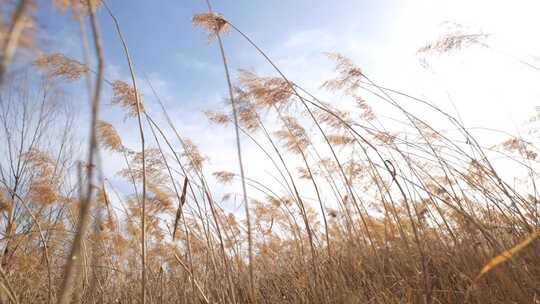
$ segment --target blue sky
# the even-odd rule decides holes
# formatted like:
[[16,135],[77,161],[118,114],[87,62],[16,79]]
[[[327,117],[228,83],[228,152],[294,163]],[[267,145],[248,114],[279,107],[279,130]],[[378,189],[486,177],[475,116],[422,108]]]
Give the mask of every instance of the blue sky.
[[[175,121],[187,136],[194,138],[209,154],[219,146],[231,146],[233,133],[213,139],[214,130],[210,130],[201,111],[222,107],[222,100],[226,93],[226,86],[223,69],[216,44],[208,42],[206,33],[192,25],[191,20],[194,14],[206,12],[207,8],[204,0],[174,1],[112,1],[108,2],[119,21],[131,52],[139,78],[147,74],[165,102],[170,113]],[[325,59],[323,52],[337,51],[340,37],[352,38],[364,43],[375,44],[387,38],[387,34],[381,35],[389,25],[400,7],[397,1],[378,2],[368,1],[340,1],[332,2],[294,1],[264,1],[231,0],[213,2],[214,11],[219,12],[250,36],[297,81],[312,88],[317,88],[324,68],[327,75],[331,70],[331,62]],[[40,25],[47,33],[43,48],[45,52],[62,52],[75,58],[82,58],[78,27],[69,14],[62,15],[46,1],[39,14]],[[98,16],[103,39],[108,79],[129,80],[127,65],[112,22],[102,9]],[[253,49],[237,35],[231,34],[224,38],[231,69],[253,69],[262,73],[273,73],[271,69]],[[124,136],[124,140],[136,146],[137,134],[131,131],[132,124],[123,120],[123,116],[109,107],[103,107],[102,118],[112,121]],[[143,79],[138,79],[146,99],[153,99]],[[228,152],[212,157],[218,163],[226,162]]]
[[[149,74],[157,74],[182,96],[182,103],[197,102],[197,99],[213,97],[216,89],[224,89],[223,73],[216,46],[209,44],[204,33],[192,26],[191,19],[194,14],[207,11],[204,0],[172,1],[109,1],[110,6],[119,19],[137,68]],[[330,2],[298,1],[266,1],[230,0],[214,2],[214,10],[223,14],[232,22],[251,36],[266,50],[281,53],[280,46],[295,34],[323,29],[329,33],[354,32],[359,41],[382,39],[385,28],[399,7],[398,1],[334,1]],[[45,28],[53,35],[53,43],[49,45],[52,51],[60,49],[75,56],[80,54],[77,25],[71,21],[69,16],[61,16],[51,7],[41,11],[41,19]],[[116,72],[123,74],[127,71],[121,48],[109,17],[102,10],[99,15],[108,67],[113,66]],[[253,68],[263,64],[261,60],[238,35],[230,35],[225,41],[232,68]],[[308,41],[310,50],[314,52],[334,51],[322,45],[317,49],[317,37],[312,37],[316,41]],[[290,57],[299,55],[291,53]]]
[[[524,29],[529,30],[536,25],[532,12],[537,8],[533,1],[519,1],[507,5],[500,1],[478,1],[404,0],[369,1],[365,0],[319,1],[298,0],[290,1],[222,0],[213,2],[214,10],[220,13],[249,35],[278,62],[286,63],[282,68],[300,76],[296,81],[309,83],[314,74],[324,69],[327,75],[332,65],[322,59],[322,52],[331,51],[340,52],[352,58],[367,71],[378,76],[382,80],[392,82],[389,71],[418,64],[414,51],[443,31],[439,24],[446,21],[463,22],[474,30],[483,30],[492,33],[493,28],[498,31],[509,29],[505,36],[515,36],[513,40],[529,40]],[[166,84],[177,104],[188,105],[207,102],[218,94],[225,95],[223,73],[216,45],[208,43],[205,34],[192,26],[191,19],[194,14],[207,11],[203,0],[166,1],[118,0],[108,2],[120,22],[138,71],[148,74]],[[50,1],[42,1],[39,19],[49,38],[42,46],[45,51],[61,51],[80,59],[80,45],[77,24],[72,21],[70,16],[62,16],[50,6]],[[109,76],[126,77],[127,67],[111,19],[101,10],[99,16],[104,43]],[[225,38],[226,49],[233,69],[250,68],[264,72],[272,72],[261,59],[238,35],[232,34]]]
[[[332,76],[332,63],[321,53],[330,51],[341,53],[353,59],[374,81],[430,100],[450,113],[459,114],[467,126],[481,126],[502,129],[514,134],[523,132],[522,123],[530,117],[540,98],[539,73],[516,63],[515,57],[535,61],[531,55],[540,56],[540,40],[536,38],[540,22],[536,15],[540,8],[537,0],[504,1],[430,0],[344,0],[336,1],[292,0],[214,0],[213,8],[246,33],[269,54],[291,79],[331,102],[339,102],[340,96],[334,96],[318,89],[321,83]],[[137,0],[117,0],[108,2],[119,20],[139,75],[147,74],[163,99],[175,123],[184,135],[193,139],[210,158],[210,170],[236,170],[233,130],[208,127],[203,110],[220,108],[227,89],[217,45],[209,42],[205,33],[191,24],[192,15],[207,11],[204,0],[159,1]],[[444,22],[457,22],[470,31],[490,34],[488,42],[494,49],[473,48],[452,54],[427,58],[432,70],[423,69],[415,50],[445,33]],[[62,15],[50,6],[50,1],[42,1],[38,24],[48,33],[41,46],[47,52],[63,52],[75,58],[81,58],[78,27],[69,15]],[[98,16],[104,44],[108,78],[129,80],[127,65],[111,19],[101,10]],[[256,52],[234,32],[223,38],[232,69],[252,69],[263,74],[275,74]],[[115,124],[130,147],[137,148],[138,140],[132,122],[124,120],[121,111],[105,106],[101,116]],[[143,79],[139,79],[141,89],[152,111],[152,96]],[[245,151],[246,159],[257,159],[257,151],[247,144]],[[258,176],[265,167],[251,165],[248,175]],[[371,104],[382,115],[389,114],[377,104]],[[87,100],[75,100],[84,108]],[[106,166],[116,166],[115,162],[109,161]]]

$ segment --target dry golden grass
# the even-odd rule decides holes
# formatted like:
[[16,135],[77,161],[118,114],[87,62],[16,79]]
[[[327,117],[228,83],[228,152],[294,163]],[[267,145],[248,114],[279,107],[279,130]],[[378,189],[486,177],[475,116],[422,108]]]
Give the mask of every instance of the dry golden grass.
[[[11,10],[12,19],[0,25],[4,56],[1,68],[0,137],[2,156],[0,163],[0,303],[510,303],[540,303],[540,204],[536,188],[538,160],[537,149],[528,138],[508,137],[494,147],[486,148],[457,119],[419,98],[375,84],[362,69],[340,54],[327,55],[336,63],[335,76],[320,86],[356,105],[345,110],[326,103],[287,78],[264,51],[222,15],[211,12],[194,16],[193,23],[207,32],[211,41],[218,42],[229,86],[227,108],[205,112],[215,128],[236,127],[237,171],[208,172],[206,156],[188,136],[196,139],[200,134],[180,134],[155,91],[152,97],[162,106],[159,114],[144,107],[132,63],[118,20],[104,1],[52,1],[63,11],[72,9],[80,20],[90,17],[97,67],[59,54],[41,54],[26,70],[47,85],[31,85],[16,73],[6,73],[15,50],[32,46],[24,29],[29,24],[31,1],[20,0]],[[131,83],[104,79],[102,46],[95,11],[104,8],[112,18],[131,73]],[[275,76],[262,76],[243,70],[233,80],[227,65],[223,33],[241,35],[275,70]],[[83,150],[72,111],[54,93],[83,79],[96,76],[91,92],[90,137]],[[124,111],[126,120],[137,120],[141,146],[129,147],[112,123],[99,120],[101,98],[102,84],[113,92],[111,103]],[[453,51],[479,42],[485,36],[454,33],[422,48],[420,53]],[[458,133],[451,134],[427,123],[420,115],[402,107],[397,98],[424,105],[432,115],[451,124]],[[508,183],[493,164],[495,153],[513,164],[517,172],[525,172],[519,183]],[[385,128],[385,121],[371,106],[372,101],[382,103],[399,113],[400,129]],[[244,168],[256,167],[263,159],[273,167],[271,184],[243,173]],[[240,149],[240,137],[259,152],[259,159],[246,159]],[[118,173],[101,166],[100,156],[121,160],[122,168]],[[107,178],[116,175],[128,185],[121,190]],[[233,200],[245,207],[244,213],[228,211]],[[158,114],[167,118],[165,123],[156,123]]]

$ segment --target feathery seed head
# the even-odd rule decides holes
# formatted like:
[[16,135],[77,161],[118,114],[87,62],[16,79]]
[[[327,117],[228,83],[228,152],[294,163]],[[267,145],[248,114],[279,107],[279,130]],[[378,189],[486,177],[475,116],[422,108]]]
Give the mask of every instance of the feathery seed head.
[[133,117],[137,116],[138,112],[144,112],[144,108],[142,96],[137,92],[135,92],[134,88],[128,84],[122,81],[117,80],[113,82],[113,96],[112,103],[119,105],[124,108],[128,111],[127,115]]
[[340,54],[334,53],[327,53],[326,55],[335,62],[335,71],[339,74],[336,78],[324,82],[322,87],[327,89],[331,91],[342,90],[348,94],[353,94],[355,90],[360,87],[360,82],[364,76],[362,70],[353,63],[352,60]]
[[74,81],[80,79],[84,74],[88,73],[89,70],[87,66],[75,60],[69,58],[62,54],[58,53],[43,55],[34,61],[34,65],[40,69],[44,71],[49,78],[64,78],[65,80]]
[[217,35],[225,34],[231,29],[228,23],[221,14],[211,13],[203,13],[201,14],[193,15],[192,22],[194,25],[199,27],[208,32],[208,36],[209,42],[217,38]]
[[230,184],[235,175],[234,173],[226,171],[217,171],[219,172],[214,172],[213,175],[217,180],[219,183],[226,184]]
[[210,122],[220,125],[227,125],[230,121],[230,119],[228,115],[224,113],[216,111],[205,111],[204,113]]
[[282,129],[276,132],[275,133],[277,137],[284,141],[284,147],[288,150],[294,153],[304,152],[311,143],[309,136],[305,130],[295,118],[290,116],[284,116],[283,121],[284,125]]
[[124,148],[122,141],[119,135],[113,125],[107,122],[103,121],[98,121],[96,128],[98,139],[101,146],[112,151],[117,152],[121,152]]
[[266,109],[276,106],[278,108],[286,107],[290,103],[293,92],[289,84],[284,79],[276,77],[261,77],[252,72],[241,70],[239,76],[239,82],[244,93],[241,97],[251,98],[255,106]]

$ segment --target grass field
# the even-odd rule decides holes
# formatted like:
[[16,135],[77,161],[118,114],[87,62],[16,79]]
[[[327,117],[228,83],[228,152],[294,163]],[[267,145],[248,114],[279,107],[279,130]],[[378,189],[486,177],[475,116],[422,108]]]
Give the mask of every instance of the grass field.
[[[337,99],[324,101],[289,78],[251,36],[208,6],[208,12],[193,16],[194,31],[207,36],[223,66],[226,106],[205,112],[212,130],[234,134],[231,171],[209,171],[206,156],[195,144],[200,134],[183,134],[149,80],[136,69],[120,22],[104,1],[54,0],[58,14],[70,13],[80,25],[80,43],[84,58],[70,58],[62,53],[42,53],[37,38],[41,29],[32,19],[41,4],[30,0],[2,1],[0,84],[0,235],[0,303],[510,303],[540,303],[540,215],[537,186],[538,151],[534,144],[536,131],[522,136],[503,135],[496,146],[485,142],[454,116],[426,99],[383,86],[351,60],[335,52],[326,55],[335,65],[334,76],[321,85],[325,95]],[[240,37],[273,71],[266,76],[250,70],[232,71],[228,65],[227,38]],[[418,52],[424,54],[453,52],[476,44],[489,50],[481,34],[453,33],[425,45]],[[130,78],[107,80],[102,32],[115,32]],[[116,130],[115,123],[100,119],[111,103],[133,125],[128,135]],[[76,90],[86,106],[80,111],[65,99],[65,92]],[[264,178],[248,174],[264,162],[270,170]],[[109,15],[114,27],[104,29],[95,14]],[[122,169],[113,171],[101,160],[114,159]],[[527,118],[533,131],[539,115],[533,113]],[[140,86],[151,86],[152,96],[141,95]],[[257,158],[243,152],[247,146],[257,150]],[[123,188],[109,180],[115,175],[124,181]],[[136,146],[125,143],[125,137],[136,138]],[[20,64],[23,56],[30,63]]]

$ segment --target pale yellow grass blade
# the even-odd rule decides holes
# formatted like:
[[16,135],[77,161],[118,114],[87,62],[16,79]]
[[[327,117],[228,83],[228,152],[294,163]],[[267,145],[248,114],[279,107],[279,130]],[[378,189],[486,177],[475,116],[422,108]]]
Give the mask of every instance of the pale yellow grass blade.
[[493,258],[487,263],[485,265],[480,272],[476,279],[480,278],[480,277],[489,272],[498,265],[505,262],[511,258],[522,250],[528,246],[535,240],[540,237],[540,229],[538,229],[525,239],[510,249],[504,251],[500,254]]

